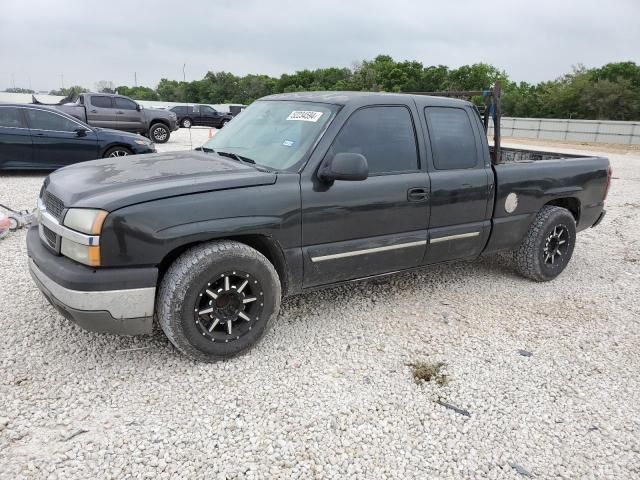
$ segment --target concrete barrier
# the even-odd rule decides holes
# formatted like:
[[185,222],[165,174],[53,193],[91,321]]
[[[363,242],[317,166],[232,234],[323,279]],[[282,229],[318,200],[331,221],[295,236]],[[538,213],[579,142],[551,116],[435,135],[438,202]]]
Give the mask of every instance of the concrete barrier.
[[[503,117],[501,124],[502,136],[509,137],[548,140],[622,144],[627,145],[640,145],[640,122],[630,122],[602,120],[547,119]],[[490,121],[489,136],[493,135],[493,128]]]

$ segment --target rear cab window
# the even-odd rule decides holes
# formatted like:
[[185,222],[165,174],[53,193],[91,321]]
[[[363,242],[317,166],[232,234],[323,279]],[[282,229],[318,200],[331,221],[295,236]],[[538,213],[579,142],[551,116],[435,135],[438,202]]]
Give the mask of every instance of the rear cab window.
[[479,156],[474,131],[468,114],[463,108],[451,107],[426,107],[424,111],[427,123],[433,158],[434,166],[437,170],[474,169],[478,164]]

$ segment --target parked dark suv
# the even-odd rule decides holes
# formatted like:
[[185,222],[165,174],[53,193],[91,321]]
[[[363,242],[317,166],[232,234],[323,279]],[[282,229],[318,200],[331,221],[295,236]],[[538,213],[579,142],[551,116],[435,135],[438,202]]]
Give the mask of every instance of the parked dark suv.
[[206,126],[218,128],[222,128],[227,123],[234,118],[230,113],[219,112],[209,105],[187,105],[182,106],[177,106],[169,109],[177,115],[178,125],[184,128],[190,128],[193,126]]

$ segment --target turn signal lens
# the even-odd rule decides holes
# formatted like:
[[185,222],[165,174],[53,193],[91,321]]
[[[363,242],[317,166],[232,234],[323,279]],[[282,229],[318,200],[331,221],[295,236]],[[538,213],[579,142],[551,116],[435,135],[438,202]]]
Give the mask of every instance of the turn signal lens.
[[86,265],[94,267],[100,267],[100,246],[90,246],[77,243],[63,237],[61,240],[61,254],[73,260]]

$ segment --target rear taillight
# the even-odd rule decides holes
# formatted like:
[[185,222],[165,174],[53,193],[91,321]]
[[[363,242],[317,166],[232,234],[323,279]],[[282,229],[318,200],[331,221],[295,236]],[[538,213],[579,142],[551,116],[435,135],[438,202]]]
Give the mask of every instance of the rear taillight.
[[605,200],[606,199],[610,188],[612,177],[612,168],[609,164],[608,170],[607,181],[603,200]]

